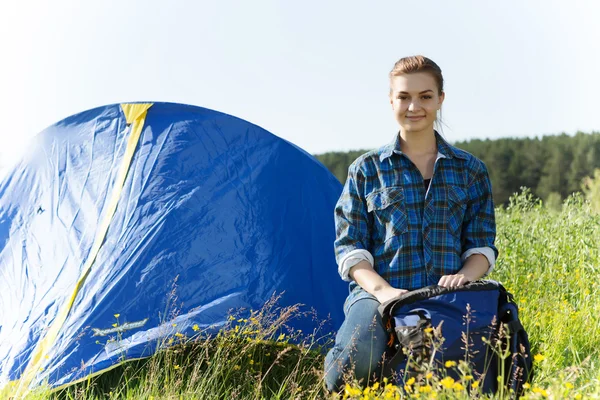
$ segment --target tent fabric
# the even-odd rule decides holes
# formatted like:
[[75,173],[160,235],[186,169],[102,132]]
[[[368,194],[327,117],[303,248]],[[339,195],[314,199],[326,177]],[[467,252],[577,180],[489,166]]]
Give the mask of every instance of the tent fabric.
[[[290,327],[307,333],[319,328],[323,320],[329,321],[323,334],[332,332],[343,323],[342,304],[347,293],[347,286],[338,276],[333,250],[334,237],[333,211],[342,186],[326,168],[303,150],[257,126],[229,115],[203,108],[169,103],[109,105],[77,114],[50,127],[37,136],[30,151],[0,182],[0,388],[10,381],[21,380],[21,385],[34,386],[46,382],[55,388],[111,367],[122,360],[151,356],[165,339],[179,333],[192,337],[194,325],[211,334],[223,327],[232,309],[259,309],[275,294],[282,294],[279,306],[302,304],[315,310],[318,318],[291,319]],[[169,310],[176,301],[178,312],[172,315]]]

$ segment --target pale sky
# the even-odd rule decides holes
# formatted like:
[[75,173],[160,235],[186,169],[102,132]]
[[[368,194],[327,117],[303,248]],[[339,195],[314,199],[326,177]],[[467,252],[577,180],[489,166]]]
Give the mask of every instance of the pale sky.
[[27,148],[26,140],[50,125],[73,114],[102,105],[131,101],[164,101],[190,104],[214,109],[248,120],[312,153],[377,147],[391,141],[397,129],[388,100],[388,73],[395,61],[405,55],[424,54],[440,64],[446,81],[446,99],[443,110],[446,139],[453,141],[475,138],[515,137],[600,130],[600,1],[528,0],[495,2],[478,0],[426,1],[238,1],[112,1],[0,1],[0,159],[12,159]]

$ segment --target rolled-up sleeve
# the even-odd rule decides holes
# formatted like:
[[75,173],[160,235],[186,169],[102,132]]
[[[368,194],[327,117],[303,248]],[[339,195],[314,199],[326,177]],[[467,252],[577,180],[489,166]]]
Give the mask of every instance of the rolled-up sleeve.
[[336,239],[334,243],[335,254],[338,265],[338,270],[343,279],[347,280],[347,271],[343,271],[343,262],[349,253],[360,249],[368,251],[369,241],[369,230],[370,222],[364,198],[361,189],[364,184],[364,177],[355,163],[349,167],[348,176],[341,195],[336,205],[334,214],[336,230]]
[[488,273],[493,269],[498,254],[498,250],[495,246],[496,228],[494,206],[492,194],[492,188],[487,169],[482,162],[480,167],[468,187],[469,197],[461,238],[463,253],[463,260],[474,254],[482,254],[488,259],[490,266]]

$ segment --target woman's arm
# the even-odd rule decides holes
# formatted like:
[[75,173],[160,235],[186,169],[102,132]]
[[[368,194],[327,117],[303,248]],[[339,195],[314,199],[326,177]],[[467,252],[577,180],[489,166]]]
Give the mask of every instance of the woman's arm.
[[334,216],[336,232],[336,238],[334,242],[335,255],[338,266],[338,271],[343,280],[350,281],[349,270],[354,264],[348,262],[358,253],[368,253],[367,259],[373,259],[368,251],[368,247],[370,227],[370,223],[367,210],[362,192],[362,187],[364,184],[364,178],[355,162],[349,166],[348,172],[348,176],[340,197],[335,207]]
[[462,257],[464,261],[463,267],[457,274],[443,276],[437,284],[447,287],[456,287],[481,278],[489,273],[493,267],[498,252],[494,244],[496,233],[494,206],[490,179],[485,165],[479,161],[479,168],[474,180],[469,185],[469,199],[462,230],[461,239],[464,253]]
[[376,297],[379,302],[383,303],[408,291],[407,290],[394,288],[376,272],[368,261],[362,261],[350,269],[350,277],[366,291]]
[[362,260],[348,268],[345,261],[358,251],[368,253],[368,259],[373,260],[373,258],[367,250],[372,228],[372,222],[369,216],[363,193],[364,189],[365,179],[357,164],[353,163],[349,168],[347,180],[335,210],[336,238],[334,245],[340,274],[342,279],[353,280],[366,291],[376,297],[381,304],[407,291],[394,288],[374,270],[372,263],[366,260]]

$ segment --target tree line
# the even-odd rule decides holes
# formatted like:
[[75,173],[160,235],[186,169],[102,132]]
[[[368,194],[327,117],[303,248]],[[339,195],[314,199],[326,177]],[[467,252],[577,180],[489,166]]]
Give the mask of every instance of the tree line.
[[[594,170],[600,167],[600,132],[585,133],[579,131],[574,135],[564,134],[531,138],[509,138],[480,140],[476,139],[453,143],[456,147],[465,150],[481,159],[487,166],[492,184],[494,200],[497,205],[507,204],[511,195],[525,187],[529,187],[535,196],[547,201],[556,202],[564,199],[574,192],[581,192],[583,178],[594,175]],[[359,156],[369,150],[358,150],[346,152],[327,152],[316,156],[343,184],[346,180],[348,166]]]

